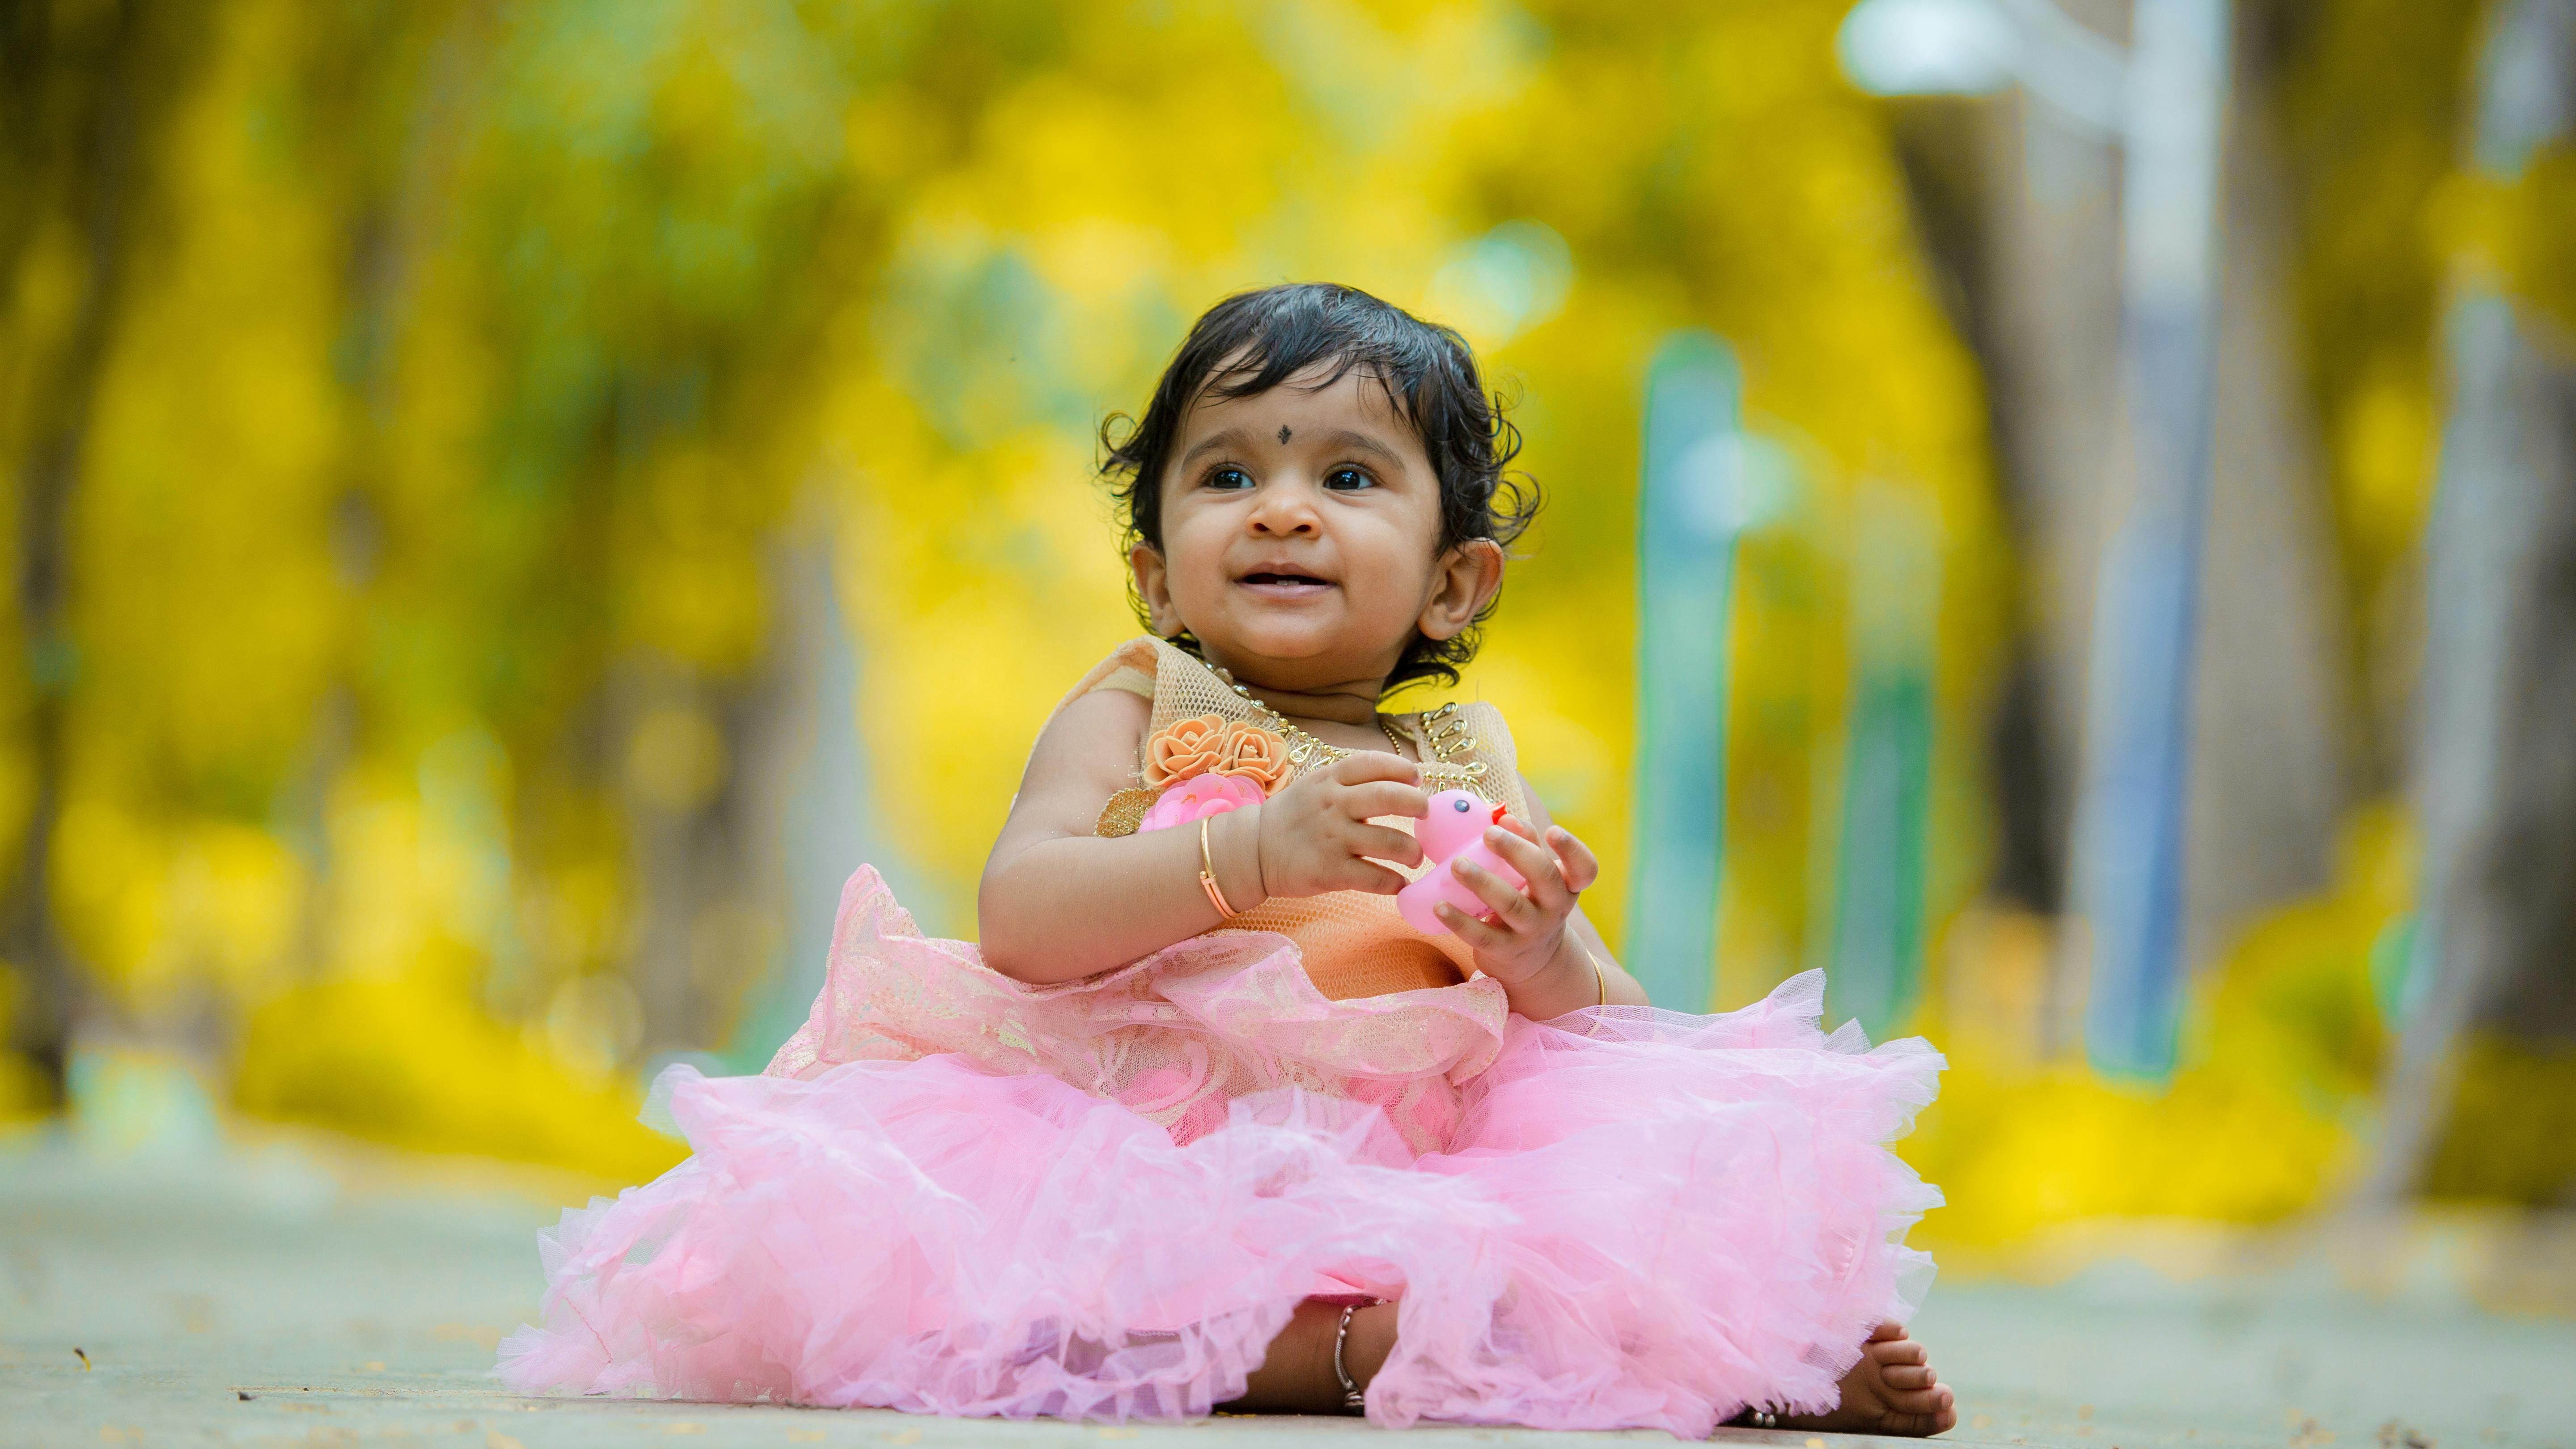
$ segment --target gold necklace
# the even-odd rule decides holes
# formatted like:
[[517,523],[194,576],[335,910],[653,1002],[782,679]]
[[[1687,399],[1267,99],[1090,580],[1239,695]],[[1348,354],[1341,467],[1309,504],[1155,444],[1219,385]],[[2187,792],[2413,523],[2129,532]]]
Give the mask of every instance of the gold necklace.
[[[1459,709],[1454,701],[1424,716],[1424,737],[1429,758],[1416,762],[1427,781],[1435,777],[1453,779],[1471,787],[1488,772],[1487,762],[1475,760],[1463,765],[1451,763],[1449,756],[1474,747],[1475,742],[1464,734],[1463,721],[1442,726]],[[1361,752],[1334,746],[1298,727],[1239,682],[1223,667],[1205,664],[1212,674],[1267,720],[1290,743],[1289,760],[1302,771],[1329,765]],[[1374,712],[1372,716],[1400,759],[1405,756],[1404,743],[1384,713]]]

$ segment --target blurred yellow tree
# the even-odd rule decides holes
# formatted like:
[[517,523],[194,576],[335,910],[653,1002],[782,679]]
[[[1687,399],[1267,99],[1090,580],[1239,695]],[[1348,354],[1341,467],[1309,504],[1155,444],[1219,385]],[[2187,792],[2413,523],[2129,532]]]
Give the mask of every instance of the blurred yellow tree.
[[[1745,543],[1735,629],[1719,1005],[1740,1002],[1827,951],[1857,544],[1873,523],[1919,534],[1937,586],[1927,915],[1938,932],[1985,884],[1988,795],[1980,764],[2013,564],[1994,508],[1978,375],[1927,279],[1883,118],[1834,72],[1838,1],[1083,4],[980,0],[55,4],[11,43],[0,185],[0,449],[12,493],[0,793],[8,860],[6,1100],[42,1104],[69,1031],[184,1050],[240,1107],[440,1149],[485,1151],[635,1175],[678,1151],[632,1123],[640,1066],[676,1049],[747,1049],[741,1009],[781,974],[801,712],[817,708],[790,641],[820,627],[785,581],[798,558],[827,555],[858,659],[854,728],[869,760],[862,810],[932,930],[971,935],[971,887],[1044,711],[1133,625],[1093,453],[1103,415],[1138,406],[1191,317],[1228,291],[1297,277],[1345,280],[1465,329],[1509,395],[1549,503],[1466,690],[1503,705],[1555,813],[1615,858],[1629,833],[1639,405],[1646,357],[1673,328],[1710,327],[1744,357],[1753,430],[1794,467]],[[2423,430],[2422,318],[2391,303],[2374,358],[2319,382],[2340,440]],[[2392,443],[2339,454],[2356,539],[2403,536],[2419,479],[2374,474]],[[2351,21],[2298,94],[2298,115],[2336,116],[2377,86]],[[2420,190],[2443,172],[2436,95],[2374,141]],[[2348,156],[2309,166],[2317,235],[2375,195]],[[2005,1110],[1973,1085],[1926,1153],[1976,1179],[1965,1146]],[[2309,310],[2327,319],[2357,284],[2320,243]],[[2245,1212],[2306,1200],[2337,1148],[2330,1128],[2298,1177]],[[1592,907],[1617,936],[1626,873],[1613,867]]]
[[[1956,903],[1978,882],[1974,739],[1996,568],[1974,373],[1915,269],[1901,189],[1872,116],[1832,72],[1832,3],[1708,7],[1016,4],[292,5],[256,0],[190,9],[46,7],[37,63],[67,91],[39,118],[51,161],[11,173],[34,221],[11,237],[9,449],[25,461],[65,427],[60,624],[22,620],[18,699],[60,701],[59,749],[16,753],[5,791],[41,864],[20,907],[60,948],[12,952],[27,982],[75,961],[82,1030],[187,1043],[242,1104],[398,1139],[626,1167],[666,1150],[617,1127],[643,1056],[716,1043],[779,949],[780,551],[827,538],[857,640],[876,809],[936,928],[972,932],[961,903],[1053,695],[1132,627],[1091,458],[1099,418],[1137,403],[1191,315],[1227,291],[1288,277],[1337,277],[1466,326],[1514,397],[1551,504],[1471,688],[1505,704],[1559,813],[1614,851],[1626,829],[1637,399],[1643,357],[1670,327],[1712,325],[1744,348],[1760,425],[1802,458],[1803,491],[1753,549],[1741,630],[1727,993],[1764,987],[1808,957],[1820,748],[1841,706],[1843,548],[1860,480],[1918,495],[1945,559],[1940,893]],[[70,402],[50,377],[88,346],[96,366]],[[129,220],[111,235],[80,225],[101,196]],[[130,164],[91,168],[101,137],[131,149]],[[1494,258],[1536,277],[1496,291]]]

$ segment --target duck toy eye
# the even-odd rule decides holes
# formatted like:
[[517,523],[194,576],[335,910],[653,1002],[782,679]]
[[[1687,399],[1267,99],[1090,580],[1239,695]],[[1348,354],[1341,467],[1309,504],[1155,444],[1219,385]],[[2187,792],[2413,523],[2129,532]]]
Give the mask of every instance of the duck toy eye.
[[1434,795],[1417,833],[1429,869],[1398,891],[1396,904],[1405,921],[1427,937],[1448,930],[1435,909],[1443,901],[1472,917],[1486,919],[1491,908],[1455,875],[1455,864],[1463,858],[1503,880],[1513,890],[1526,889],[1526,881],[1511,863],[1483,842],[1487,825],[1502,825],[1508,813],[1502,804],[1486,801],[1465,790],[1444,790]]

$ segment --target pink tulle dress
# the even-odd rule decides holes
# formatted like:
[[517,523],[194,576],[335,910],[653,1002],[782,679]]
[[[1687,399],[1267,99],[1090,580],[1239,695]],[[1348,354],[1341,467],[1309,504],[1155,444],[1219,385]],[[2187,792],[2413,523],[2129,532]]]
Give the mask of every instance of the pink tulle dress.
[[[807,1022],[762,1076],[712,1079],[675,1067],[663,1085],[695,1155],[655,1182],[573,1211],[542,1239],[546,1321],[504,1341],[499,1373],[514,1390],[885,1407],[948,1415],[1185,1419],[1236,1396],[1302,1299],[1367,1295],[1398,1304],[1398,1344],[1367,1390],[1368,1419],[1386,1427],[1426,1420],[1568,1429],[1651,1427],[1698,1438],[1748,1405],[1825,1412],[1875,1323],[1908,1315],[1932,1276],[1930,1258],[1901,1244],[1906,1229],[1940,1197],[1886,1148],[1933,1097],[1942,1059],[1919,1038],[1871,1046],[1855,1025],[1821,1031],[1822,974],[1798,975],[1749,1008],[1711,1016],[1612,1006],[1536,1023],[1508,1013],[1500,985],[1455,969],[1463,957],[1403,926],[1385,897],[1283,904],[1080,983],[1030,988],[984,967],[973,944],[923,936],[871,868],[846,886],[824,987]],[[1153,698],[1157,738],[1174,718],[1256,719],[1189,655],[1139,640],[1084,681]],[[1519,789],[1499,715],[1470,707],[1404,723],[1422,757],[1514,804]],[[1141,813],[1110,801],[1103,833]]]

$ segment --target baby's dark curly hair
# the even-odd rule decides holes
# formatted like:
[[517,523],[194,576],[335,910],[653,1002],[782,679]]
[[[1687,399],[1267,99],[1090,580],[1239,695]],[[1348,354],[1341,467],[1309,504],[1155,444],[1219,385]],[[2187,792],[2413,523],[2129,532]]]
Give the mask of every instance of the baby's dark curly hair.
[[[1440,483],[1441,525],[1433,556],[1472,539],[1510,545],[1528,526],[1541,504],[1536,486],[1524,475],[1504,473],[1521,448],[1520,433],[1503,415],[1502,399],[1487,395],[1472,353],[1457,331],[1424,321],[1356,287],[1300,282],[1229,296],[1199,318],[1164,372],[1141,421],[1113,413],[1101,427],[1102,475],[1111,485],[1124,529],[1123,547],[1162,548],[1162,483],[1186,413],[1206,394],[1225,400],[1264,393],[1322,364],[1330,369],[1296,385],[1321,389],[1356,371],[1381,386],[1395,410],[1416,428]],[[1453,685],[1476,652],[1491,602],[1466,630],[1443,642],[1417,634],[1386,681],[1387,691],[1424,678]]]

